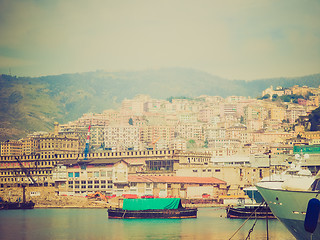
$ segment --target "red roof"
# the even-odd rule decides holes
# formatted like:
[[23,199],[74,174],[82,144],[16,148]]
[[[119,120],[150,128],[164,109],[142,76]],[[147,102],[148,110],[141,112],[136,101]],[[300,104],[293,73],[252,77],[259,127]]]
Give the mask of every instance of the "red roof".
[[133,175],[129,175],[128,177],[128,181],[131,182],[145,182],[166,183],[183,183],[188,184],[186,183],[203,184],[225,184],[226,182],[216,178],[212,177],[192,177],[172,176],[149,176]]

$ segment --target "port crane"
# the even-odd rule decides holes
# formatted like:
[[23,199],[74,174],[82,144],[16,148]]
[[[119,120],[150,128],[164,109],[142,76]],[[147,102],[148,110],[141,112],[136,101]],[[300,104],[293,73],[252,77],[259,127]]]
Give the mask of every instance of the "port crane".
[[22,170],[31,182],[33,186],[37,186],[37,184],[36,180],[32,177],[32,174],[31,176],[28,170],[26,170],[26,169],[23,165],[19,158],[17,157],[15,157],[15,158],[19,165],[21,170]]
[[85,155],[84,160],[88,160],[87,156],[89,152],[89,148],[90,134],[91,125],[89,125],[87,135],[85,148],[84,153]]
[[156,146],[155,146],[158,141],[159,141],[160,137],[160,135],[158,138],[152,141],[152,150],[156,150]]
[[[38,186],[37,182],[36,181],[29,172],[23,165],[19,158],[15,156],[15,159],[18,163],[20,167],[20,168],[25,174],[31,182],[33,186]],[[21,183],[21,185],[23,192],[23,203],[26,203],[26,199],[25,192],[26,184]]]
[[90,139],[90,133],[91,125],[89,125],[87,134],[85,147],[84,152],[84,158],[83,160],[78,162],[78,163],[81,167],[82,170],[85,170],[86,168],[86,164],[88,160],[89,147]]

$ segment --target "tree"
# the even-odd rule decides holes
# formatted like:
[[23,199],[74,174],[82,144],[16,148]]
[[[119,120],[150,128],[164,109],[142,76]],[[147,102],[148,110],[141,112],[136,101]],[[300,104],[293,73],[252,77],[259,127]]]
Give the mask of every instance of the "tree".
[[278,99],[278,95],[277,94],[273,94],[272,97],[272,101],[276,101]]
[[320,107],[316,108],[318,109],[313,110],[309,116],[309,121],[311,124],[310,131],[319,131],[320,129],[319,127],[320,123]]
[[265,95],[260,98],[257,99],[259,100],[270,99],[270,94],[267,94]]
[[204,142],[204,146],[202,147],[207,148],[208,148],[208,141],[207,138]]
[[196,148],[196,144],[195,140],[191,139],[187,142],[187,148]]

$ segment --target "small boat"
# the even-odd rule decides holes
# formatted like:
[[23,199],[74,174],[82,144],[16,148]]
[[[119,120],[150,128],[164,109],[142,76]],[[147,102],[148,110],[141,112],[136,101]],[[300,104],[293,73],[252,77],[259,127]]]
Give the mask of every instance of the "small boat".
[[254,219],[256,218],[260,219],[271,218],[275,218],[275,217],[272,213],[269,207],[267,207],[264,205],[259,205],[255,204],[253,205],[246,205],[239,207],[230,207],[226,209],[227,214],[227,218],[244,219],[246,219],[250,217]]
[[271,218],[275,218],[275,217],[272,213],[269,207],[264,204],[263,205],[264,200],[260,193],[259,193],[257,188],[253,186],[242,189],[247,194],[253,203],[246,204],[244,200],[243,202],[240,206],[232,207],[228,207],[226,208],[227,218],[242,219],[246,219],[250,217],[254,219],[256,218],[260,219]]
[[27,202],[10,202],[4,201],[6,202],[0,202],[0,210],[5,210],[22,209],[33,209],[35,204],[35,203],[31,201]]
[[108,209],[108,218],[113,219],[140,219],[161,218],[168,219],[197,218],[197,208],[186,208],[182,207],[181,200],[180,198],[146,198],[144,199],[123,199],[123,208],[112,208]]

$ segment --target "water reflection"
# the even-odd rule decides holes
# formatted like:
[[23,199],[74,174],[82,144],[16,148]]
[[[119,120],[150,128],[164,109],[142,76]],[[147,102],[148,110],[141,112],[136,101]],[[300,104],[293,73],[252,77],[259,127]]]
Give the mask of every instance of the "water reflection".
[[[197,219],[135,219],[131,220],[127,219],[107,219],[107,209],[40,209],[28,210],[0,211],[0,225],[1,239],[71,239],[141,239],[145,240],[162,239],[209,239],[222,240],[229,239],[245,220],[238,219],[229,219],[225,218],[225,210],[218,208],[203,208],[199,210]],[[269,233],[270,239],[285,240],[294,240],[292,236],[278,220],[273,219],[269,221]],[[251,235],[251,239],[266,239],[266,225],[264,220],[258,220],[254,230]],[[254,223],[254,220],[249,220],[233,239],[245,239],[250,229]]]

